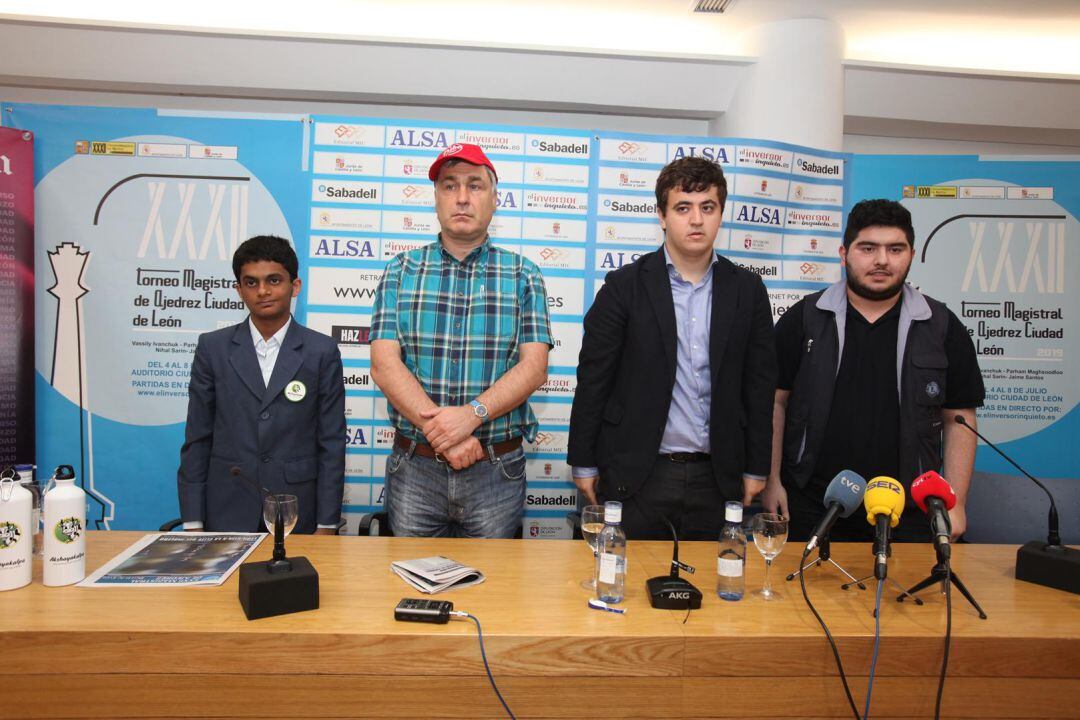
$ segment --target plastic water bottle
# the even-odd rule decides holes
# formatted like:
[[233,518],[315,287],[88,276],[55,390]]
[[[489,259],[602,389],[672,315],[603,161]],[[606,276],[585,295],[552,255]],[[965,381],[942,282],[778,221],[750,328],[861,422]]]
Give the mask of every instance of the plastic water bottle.
[[30,584],[32,577],[32,498],[30,492],[20,484],[15,473],[10,469],[5,471],[0,483],[0,590],[11,590]]
[[86,493],[75,484],[75,475],[71,466],[63,465],[58,467],[54,475],[55,486],[46,493],[44,499],[44,531],[43,584],[47,586],[59,586],[72,584],[81,581],[85,576],[86,522]]
[[608,501],[604,507],[604,527],[599,536],[596,569],[596,583],[597,597],[607,603],[619,603],[624,599],[626,570],[626,536],[621,526],[622,502]]
[[721,531],[718,547],[718,567],[717,594],[722,600],[737,601],[743,598],[745,582],[744,572],[747,542],[742,529],[743,508],[740,502],[727,502],[725,506],[725,523]]

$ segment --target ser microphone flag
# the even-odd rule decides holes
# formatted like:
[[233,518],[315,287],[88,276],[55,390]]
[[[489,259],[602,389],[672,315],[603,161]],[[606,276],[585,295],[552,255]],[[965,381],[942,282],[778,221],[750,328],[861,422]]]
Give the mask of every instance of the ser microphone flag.
[[902,485],[894,479],[886,476],[877,476],[868,483],[863,501],[867,514],[867,521],[876,527],[875,554],[877,558],[874,571],[875,578],[882,581],[886,578],[887,568],[889,528],[898,525],[905,506],[905,493]]

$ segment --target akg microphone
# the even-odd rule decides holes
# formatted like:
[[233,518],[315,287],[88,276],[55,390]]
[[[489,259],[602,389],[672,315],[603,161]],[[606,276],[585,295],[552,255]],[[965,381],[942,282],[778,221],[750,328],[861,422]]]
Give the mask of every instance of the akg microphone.
[[651,606],[655,608],[680,610],[685,609],[700,609],[702,600],[702,593],[690,582],[679,576],[679,568],[694,574],[695,568],[679,561],[678,550],[678,537],[673,525],[663,514],[657,513],[670,529],[674,540],[673,556],[669,575],[658,576],[648,579],[646,584]]
[[[286,558],[283,523],[279,506],[274,525],[275,542],[272,559],[268,561],[251,561],[239,566],[238,596],[243,610],[249,620],[316,609],[319,607],[319,593],[318,572],[306,557]],[[229,469],[231,475],[244,481],[263,497],[270,497],[272,493],[244,474],[239,467],[234,466]]]
[[827,487],[823,499],[823,503],[828,510],[815,528],[804,550],[804,556],[809,554],[817,545],[820,538],[826,535],[838,518],[846,518],[850,516],[861,506],[866,485],[865,479],[859,474],[849,470],[844,470],[837,474]]
[[951,528],[947,513],[955,506],[957,499],[952,487],[941,475],[934,471],[928,471],[915,479],[911,486],[911,498],[921,510],[930,516],[934,547],[941,559],[949,560],[951,554],[950,542]]
[[905,494],[902,485],[892,478],[884,476],[877,476],[868,483],[864,497],[864,502],[868,522],[876,527],[875,553],[877,558],[873,575],[879,580],[886,580],[887,572],[888,544],[889,528],[898,526],[905,504]]
[[1080,594],[1080,551],[1061,544],[1056,504],[1054,498],[1046,486],[1022,468],[993,443],[988,440],[960,415],[955,415],[955,422],[969,429],[987,445],[1046,493],[1050,501],[1048,520],[1048,535],[1046,543],[1034,540],[1027,543],[1018,550],[1015,573],[1017,579]]

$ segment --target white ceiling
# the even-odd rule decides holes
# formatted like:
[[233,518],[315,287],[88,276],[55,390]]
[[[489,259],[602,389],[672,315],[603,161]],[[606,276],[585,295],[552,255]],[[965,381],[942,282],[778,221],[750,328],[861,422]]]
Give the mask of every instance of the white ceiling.
[[188,0],[184,3],[107,0],[0,0],[0,19],[267,36],[287,36],[438,45],[693,58],[749,58],[755,55],[749,30],[759,25],[792,18],[814,17],[832,19],[842,26],[846,40],[845,61],[850,65],[877,65],[994,74],[1017,74],[1059,78],[1080,78],[1080,1],[1071,0],[738,0],[722,15],[691,14],[691,0],[353,0],[306,0],[302,3],[241,0]]

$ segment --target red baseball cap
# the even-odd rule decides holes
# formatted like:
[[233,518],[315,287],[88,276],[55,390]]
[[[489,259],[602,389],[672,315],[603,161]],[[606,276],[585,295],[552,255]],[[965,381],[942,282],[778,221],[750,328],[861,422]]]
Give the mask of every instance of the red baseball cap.
[[497,180],[497,173],[493,165],[480,146],[474,144],[460,143],[455,143],[446,148],[435,160],[430,167],[428,175],[430,180],[434,182],[437,178],[441,168],[448,160],[458,160],[475,165],[489,168]]

